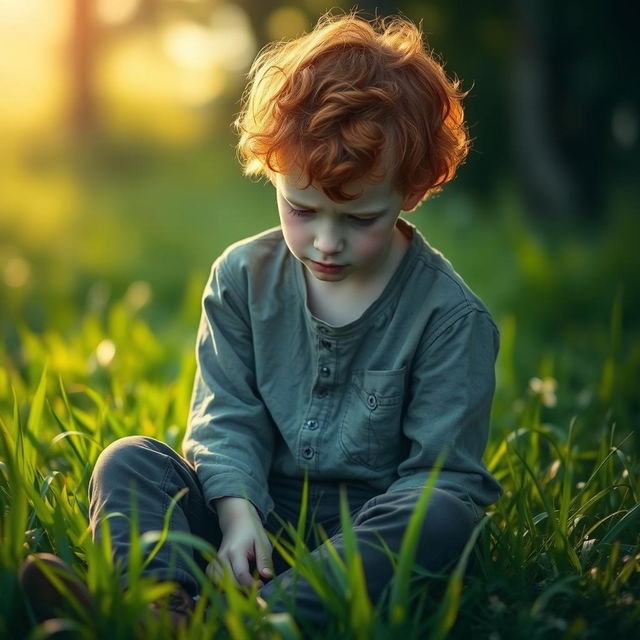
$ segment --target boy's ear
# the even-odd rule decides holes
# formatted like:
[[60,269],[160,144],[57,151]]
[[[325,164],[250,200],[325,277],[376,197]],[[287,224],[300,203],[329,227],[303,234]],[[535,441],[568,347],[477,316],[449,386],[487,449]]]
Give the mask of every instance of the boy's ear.
[[406,195],[401,207],[401,210],[406,211],[410,211],[414,209],[420,202],[424,198],[425,192],[421,190],[415,190],[410,192]]

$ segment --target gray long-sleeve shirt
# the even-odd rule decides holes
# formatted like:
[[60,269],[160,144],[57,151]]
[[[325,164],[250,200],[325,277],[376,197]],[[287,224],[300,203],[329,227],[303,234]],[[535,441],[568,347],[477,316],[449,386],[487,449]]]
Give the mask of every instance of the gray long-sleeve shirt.
[[494,390],[494,367],[499,335],[487,309],[438,251],[432,249],[413,225],[400,218],[398,223],[411,238],[410,248],[381,295],[357,320],[336,328],[313,316],[307,306],[303,265],[290,254],[279,227],[232,245],[215,261],[204,293],[202,316],[197,339],[197,369],[188,428],[183,444],[184,455],[194,465],[208,501],[225,496],[244,496],[255,505],[264,521],[274,506],[269,490],[269,477],[282,476],[321,480],[363,484],[379,492],[423,486],[443,449],[447,455],[436,485],[462,498],[477,512],[497,499],[501,488],[482,463],[488,434],[490,408]]

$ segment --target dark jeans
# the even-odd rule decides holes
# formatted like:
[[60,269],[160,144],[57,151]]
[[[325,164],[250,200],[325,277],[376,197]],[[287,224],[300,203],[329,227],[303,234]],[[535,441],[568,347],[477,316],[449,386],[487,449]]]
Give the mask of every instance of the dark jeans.
[[[101,534],[101,518],[108,514],[131,514],[132,495],[135,501],[139,532],[161,530],[170,501],[183,487],[189,490],[178,502],[171,517],[170,529],[192,533],[218,548],[222,538],[215,512],[206,504],[200,484],[192,467],[166,444],[148,437],[132,436],[118,440],[106,448],[99,457],[90,482],[90,526],[94,538],[99,539]],[[392,552],[399,551],[406,527],[422,489],[394,491],[377,495],[369,489],[347,485],[347,498],[360,551],[369,595],[376,603],[392,577],[392,565],[381,544],[381,538]],[[416,563],[431,571],[441,570],[459,555],[471,533],[476,520],[470,506],[445,491],[433,489],[418,544]],[[273,559],[276,576],[261,589],[260,594],[277,611],[293,605],[294,615],[311,623],[324,624],[326,614],[321,600],[308,582],[300,578],[274,549]],[[311,481],[309,485],[309,506],[307,524],[321,525],[338,552],[343,555],[344,546],[339,521],[340,485],[333,483]],[[158,578],[179,582],[194,596],[198,591],[197,581],[180,555],[172,552],[171,545],[164,545],[145,572]],[[302,483],[298,479],[274,478],[270,485],[270,492],[276,505],[275,511],[282,520],[298,523]],[[108,519],[115,559],[125,564],[129,548],[130,523],[128,518],[119,515]],[[318,561],[325,562],[327,548],[317,539],[308,538],[307,543]],[[270,533],[282,535],[281,522],[271,513],[265,527]],[[207,562],[196,552],[194,558],[203,569]],[[315,528],[307,526],[306,531],[313,532]],[[285,604],[287,593],[292,601]]]

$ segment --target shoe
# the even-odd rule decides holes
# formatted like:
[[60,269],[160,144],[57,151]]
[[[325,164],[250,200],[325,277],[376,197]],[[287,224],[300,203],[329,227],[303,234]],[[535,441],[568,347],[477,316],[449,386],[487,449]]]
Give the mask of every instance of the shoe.
[[186,626],[195,607],[194,600],[182,586],[178,584],[174,590],[166,597],[154,602],[149,605],[152,614],[159,618],[166,611],[170,625],[174,630],[182,626]]
[[[48,621],[57,625],[62,622],[61,618],[69,616],[76,618],[80,615],[90,616],[95,610],[93,598],[83,580],[58,556],[48,553],[38,553],[29,556],[19,570],[19,580],[28,603],[37,621],[41,623]],[[153,616],[160,618],[166,610],[169,622],[174,629],[186,625],[195,607],[194,600],[180,584],[169,595],[148,605]]]
[[94,607],[92,596],[81,578],[59,557],[49,553],[38,553],[28,556],[19,572],[19,581],[32,611],[37,621],[41,622],[69,614],[90,614]]

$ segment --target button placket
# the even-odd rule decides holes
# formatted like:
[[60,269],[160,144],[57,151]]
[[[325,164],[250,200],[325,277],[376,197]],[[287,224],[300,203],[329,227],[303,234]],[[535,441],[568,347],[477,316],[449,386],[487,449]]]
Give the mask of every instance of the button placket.
[[338,374],[337,344],[330,329],[316,323],[316,333],[315,347],[317,359],[316,364],[316,378],[310,403],[307,409],[307,417],[301,422],[298,455],[299,463],[302,469],[312,466],[316,469],[320,468],[323,460],[322,449],[324,438],[324,430],[322,426],[331,412],[331,408],[326,399],[331,396],[331,391]]

